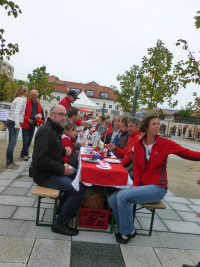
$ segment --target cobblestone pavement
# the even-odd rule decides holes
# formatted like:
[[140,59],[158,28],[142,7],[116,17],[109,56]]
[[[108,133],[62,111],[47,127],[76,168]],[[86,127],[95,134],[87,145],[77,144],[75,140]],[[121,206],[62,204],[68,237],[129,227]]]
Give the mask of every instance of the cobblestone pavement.
[[[49,227],[40,227],[35,225],[37,198],[32,196],[31,192],[34,186],[33,180],[28,177],[28,167],[31,162],[17,162],[20,166],[19,170],[6,170],[0,173],[0,267],[20,266],[50,266],[97,267],[101,266],[106,267],[121,267],[125,266],[130,267],[150,266],[179,267],[184,263],[190,265],[194,265],[198,263],[200,259],[200,218],[195,217],[200,215],[200,199],[176,197],[170,191],[164,199],[166,210],[160,210],[156,211],[152,236],[146,236],[138,235],[126,245],[119,245],[115,240],[114,234],[91,231],[80,231],[79,235],[74,237],[63,236],[52,232]],[[137,214],[135,225],[139,233],[143,232],[148,229],[150,222],[150,216],[146,214]],[[41,212],[41,220],[50,222],[52,217],[52,199],[47,199],[46,203],[42,205]]]

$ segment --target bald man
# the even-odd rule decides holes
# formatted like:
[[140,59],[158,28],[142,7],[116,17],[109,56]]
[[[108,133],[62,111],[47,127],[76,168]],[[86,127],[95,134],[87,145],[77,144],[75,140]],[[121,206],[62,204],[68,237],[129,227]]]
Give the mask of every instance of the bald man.
[[65,107],[61,105],[56,105],[51,108],[50,113],[50,118],[48,118],[46,123],[38,129],[35,139],[33,154],[32,170],[33,178],[34,182],[41,186],[43,186],[52,189],[60,190],[61,192],[59,206],[60,211],[52,227],[52,231],[58,233],[71,236],[79,234],[77,230],[68,226],[69,222],[73,217],[80,205],[84,196],[85,192],[85,187],[80,182],[80,191],[76,191],[71,184],[73,180],[69,176],[72,174],[73,170],[70,166],[66,164],[64,165],[62,157],[66,154],[68,157],[68,153],[66,149],[62,148],[61,140],[61,136],[63,131],[63,126],[65,122],[67,114]]

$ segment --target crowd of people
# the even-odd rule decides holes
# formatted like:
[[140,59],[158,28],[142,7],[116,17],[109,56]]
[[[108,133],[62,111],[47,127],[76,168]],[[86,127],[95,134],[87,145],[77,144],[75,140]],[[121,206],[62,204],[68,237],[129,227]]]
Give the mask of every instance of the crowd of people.
[[[64,99],[58,104],[51,108],[49,116],[44,124],[40,126],[35,136],[34,148],[32,158],[32,172],[34,182],[41,186],[53,189],[60,190],[60,194],[56,220],[52,226],[52,231],[58,233],[66,235],[78,235],[78,230],[69,226],[69,222],[74,216],[80,206],[85,193],[86,187],[79,181],[80,190],[76,191],[72,185],[72,181],[76,175],[79,162],[77,154],[81,147],[85,145],[85,141],[77,143],[77,131],[80,127],[93,127],[94,131],[99,133],[102,143],[106,144],[108,149],[113,151],[116,157],[121,159],[121,163],[128,172],[133,181],[133,186],[127,189],[116,189],[109,194],[108,202],[113,211],[118,231],[115,236],[118,243],[127,244],[130,239],[135,237],[137,233],[134,225],[132,204],[156,203],[163,199],[167,192],[168,187],[167,172],[167,159],[169,154],[174,154],[187,160],[200,161],[200,152],[190,150],[183,147],[169,139],[159,136],[160,130],[160,123],[157,114],[149,114],[140,121],[136,118],[125,116],[115,116],[113,122],[104,115],[97,117],[91,117],[86,121],[81,119],[78,109],[70,106],[78,97],[74,91],[70,91]],[[11,105],[10,113],[8,118],[7,125],[9,132],[9,142],[7,152],[7,168],[18,168],[13,159],[13,153],[21,123],[23,139],[23,145],[21,156],[23,159],[28,160],[28,151],[33,135],[36,126],[35,121],[42,123],[42,109],[37,97],[38,94],[36,90],[32,90],[30,94],[30,99],[26,100],[28,93],[28,89],[24,86],[20,86],[15,94],[15,98]],[[196,183],[200,183],[199,179]]]

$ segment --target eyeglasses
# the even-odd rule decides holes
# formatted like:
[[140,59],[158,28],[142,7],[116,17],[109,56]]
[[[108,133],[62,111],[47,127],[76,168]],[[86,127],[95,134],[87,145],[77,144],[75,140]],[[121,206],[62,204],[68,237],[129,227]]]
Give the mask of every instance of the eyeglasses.
[[67,113],[58,113],[54,112],[54,114],[58,114],[58,115],[63,117],[67,117]]

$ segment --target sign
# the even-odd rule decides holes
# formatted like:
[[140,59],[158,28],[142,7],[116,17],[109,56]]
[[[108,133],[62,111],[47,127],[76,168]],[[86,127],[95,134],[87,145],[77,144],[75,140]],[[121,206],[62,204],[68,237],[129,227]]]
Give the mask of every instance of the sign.
[[6,127],[6,124],[9,113],[9,109],[1,109],[0,107],[0,132],[6,132],[8,131]]

